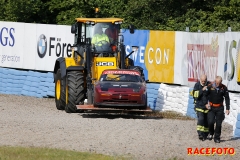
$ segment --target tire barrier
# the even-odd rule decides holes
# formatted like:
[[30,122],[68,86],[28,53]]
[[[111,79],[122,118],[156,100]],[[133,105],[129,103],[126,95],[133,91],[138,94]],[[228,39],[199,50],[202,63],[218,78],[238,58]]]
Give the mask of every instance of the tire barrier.
[[189,98],[189,87],[183,87],[171,85],[161,84],[159,89],[158,90],[158,96],[157,101],[156,110],[161,111],[167,111],[169,110],[179,112],[183,114],[183,115],[187,115],[188,112],[190,113],[189,109],[188,111]]
[[236,127],[234,133],[234,137],[240,137],[240,114],[239,112],[237,118]]
[[0,68],[0,93],[5,94],[21,95],[26,96],[31,96],[40,98],[49,97],[54,97],[55,93],[54,92],[53,73],[51,72],[45,72],[45,73],[34,71],[27,71],[12,69],[4,68]]
[[160,84],[152,83],[147,83],[147,103],[149,107],[153,110],[155,110],[157,100],[158,94],[158,89],[160,88]]
[[[18,70],[17,69],[3,68],[0,67],[0,94],[9,94],[16,95],[29,96],[41,98],[55,97],[54,89],[53,76],[53,72],[45,72]],[[152,110],[157,111],[175,111],[187,116],[194,118],[197,118],[194,108],[193,97],[189,94],[193,89],[186,86],[181,86],[161,84],[153,83],[147,83],[147,94],[148,96],[147,101],[148,105]],[[227,116],[225,116],[225,122],[233,126],[233,133],[234,137],[240,137],[240,94],[234,93],[230,93],[231,105],[230,114]]]

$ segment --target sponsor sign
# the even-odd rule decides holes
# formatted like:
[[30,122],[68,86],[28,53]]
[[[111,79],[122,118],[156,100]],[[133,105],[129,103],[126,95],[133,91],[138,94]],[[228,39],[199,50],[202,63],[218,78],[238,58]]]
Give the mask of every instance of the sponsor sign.
[[154,82],[174,83],[174,69],[175,49],[175,32],[161,31],[150,31],[148,44],[147,44],[145,52],[144,60],[146,67],[146,68],[149,72],[148,73],[148,80]]
[[[207,44],[194,44],[188,43],[187,46],[187,51],[188,71],[188,81],[191,82],[197,82],[202,74],[206,74],[208,78],[208,80],[213,81],[217,75],[218,64],[219,48],[218,39],[218,35],[211,37],[211,43]],[[207,36],[206,36],[207,38],[209,37]]]
[[136,75],[140,76],[140,73],[136,71],[129,71],[115,70],[114,71],[110,70],[105,70],[105,72],[104,70],[102,74],[125,74]]
[[96,62],[96,66],[114,66],[114,62]]

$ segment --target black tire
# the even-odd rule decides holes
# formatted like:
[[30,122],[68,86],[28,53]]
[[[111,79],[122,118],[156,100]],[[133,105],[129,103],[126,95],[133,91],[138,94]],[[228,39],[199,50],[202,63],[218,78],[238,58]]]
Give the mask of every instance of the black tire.
[[143,110],[147,110],[148,106],[147,105],[147,95],[146,93],[146,98],[145,105],[139,109]]
[[67,90],[66,94],[67,98],[66,97],[67,101],[66,105],[65,110],[67,113],[76,113],[77,111],[76,105],[85,103],[84,102],[85,97],[84,84],[84,77],[83,72],[79,71],[71,71],[67,73],[67,86],[66,90]]
[[61,79],[61,74],[60,69],[58,69],[56,74],[55,75],[55,98],[56,108],[59,110],[64,110],[65,108],[66,103],[65,102],[65,97],[66,99],[65,93],[65,89],[64,80]]

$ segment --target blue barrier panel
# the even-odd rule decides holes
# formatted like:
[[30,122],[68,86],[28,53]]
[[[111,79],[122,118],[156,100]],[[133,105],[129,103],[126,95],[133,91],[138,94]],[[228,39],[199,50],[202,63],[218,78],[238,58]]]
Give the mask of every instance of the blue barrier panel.
[[21,95],[28,96],[28,91],[26,90],[22,90],[21,93]]
[[46,76],[47,75],[46,77],[54,79],[54,75],[53,72],[47,72]]
[[26,76],[31,75],[26,71],[21,71],[19,74],[22,76]]
[[39,84],[40,86],[44,86],[48,87],[49,86],[49,82],[43,82],[42,80]]
[[189,107],[188,106],[186,115],[192,118],[197,118],[197,116],[193,108]]
[[237,121],[240,121],[240,112],[237,117]]
[[30,81],[28,82],[25,84],[24,84],[22,89],[27,91],[27,89],[28,91],[31,86],[32,81],[31,83]]
[[48,93],[42,90],[40,90],[39,89],[38,94],[42,96],[40,97],[42,97],[46,96],[46,93]]
[[194,99],[189,98],[188,103],[189,104],[194,104]]
[[32,81],[31,86],[32,87],[40,88],[38,87],[40,87],[39,82],[35,81]]
[[51,90],[48,90],[47,95],[47,96],[52,97],[56,96],[55,95],[55,92]]
[[236,128],[240,129],[240,121],[237,121],[236,124]]
[[236,128],[234,132],[234,137],[240,137],[240,112],[237,117]]
[[40,81],[45,82],[47,77],[47,74],[46,74],[42,77],[40,77]]
[[40,81],[39,77],[29,77],[30,79],[30,81],[35,82],[40,82]]
[[37,92],[38,91],[38,87],[34,86],[30,86],[28,90],[29,91],[33,92]]
[[42,89],[42,91],[47,92],[49,89],[49,87],[45,86],[43,86]]
[[158,90],[160,88],[160,84],[154,83],[147,83],[147,88],[152,89]]
[[53,83],[54,79],[49,77],[47,77],[46,79],[45,77],[45,82]]
[[234,137],[240,137],[240,129],[235,129],[234,133]]
[[123,32],[124,40],[124,44],[126,47],[126,54],[128,55],[132,50],[131,46],[138,46],[139,48],[137,52],[133,53],[130,57],[132,59],[133,59],[135,67],[136,66],[141,66],[144,70],[144,74],[146,79],[148,79],[148,72],[144,63],[145,48],[146,48],[149,38],[149,30],[136,30],[134,34],[130,34],[129,31],[130,30],[127,30]]
[[150,101],[153,102],[154,100],[154,98],[152,97],[148,97],[147,99],[150,103]]
[[9,74],[8,73],[9,69],[5,68],[2,70],[2,73],[5,75]]
[[193,104],[188,104],[188,108],[193,109],[194,109],[195,105]]

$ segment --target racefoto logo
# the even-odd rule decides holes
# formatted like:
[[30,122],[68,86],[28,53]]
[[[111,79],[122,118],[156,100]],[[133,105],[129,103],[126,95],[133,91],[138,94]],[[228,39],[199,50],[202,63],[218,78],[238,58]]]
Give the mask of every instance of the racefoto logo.
[[47,40],[45,35],[43,34],[41,34],[38,39],[37,44],[37,51],[40,58],[42,58],[46,55],[47,49]]

